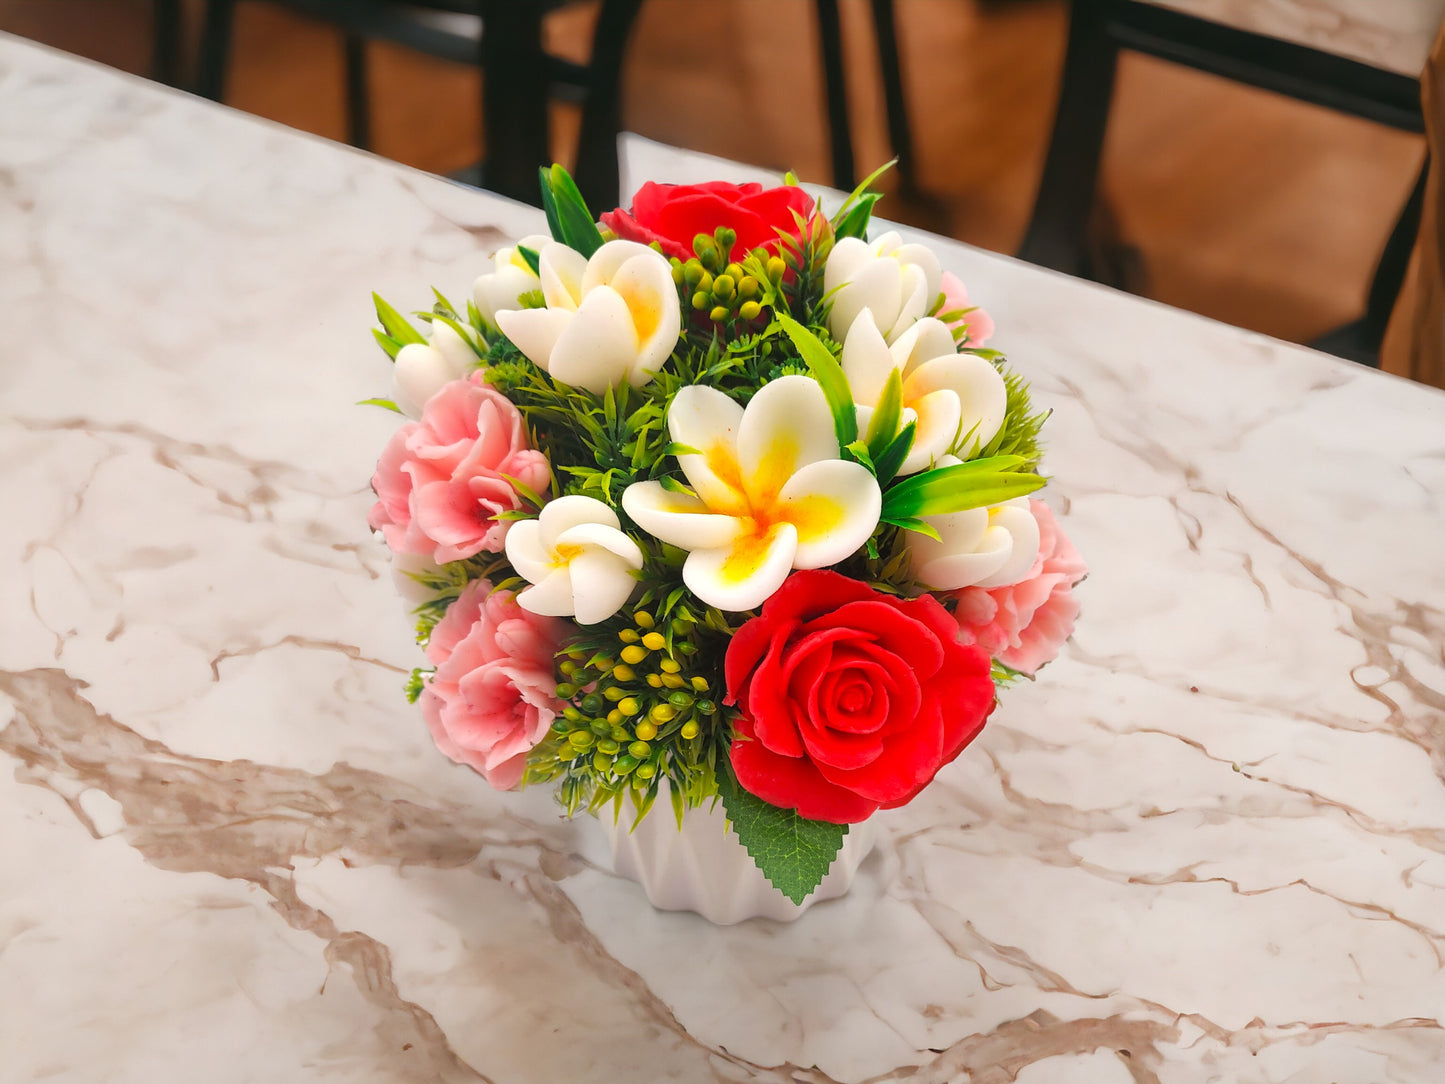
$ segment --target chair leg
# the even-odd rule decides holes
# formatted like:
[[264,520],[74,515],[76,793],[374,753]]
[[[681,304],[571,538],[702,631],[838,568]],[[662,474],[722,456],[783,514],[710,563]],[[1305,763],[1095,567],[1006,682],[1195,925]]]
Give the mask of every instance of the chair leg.
[[851,190],[855,185],[854,159],[852,147],[841,35],[841,25],[837,0],[815,0],[824,77],[834,186],[845,191]]
[[902,188],[909,190],[916,188],[916,179],[911,131],[900,66],[894,0],[872,0],[872,11],[882,77],[888,129],[893,152],[897,159],[895,170]]
[[1054,126],[1032,217],[1018,256],[1024,260],[1075,275],[1089,275],[1088,228],[1117,66],[1118,46],[1108,30],[1114,0],[1073,0],[1070,15],[1070,29]]
[[1333,330],[1310,344],[1313,348],[1373,367],[1379,367],[1381,347],[1395,303],[1401,291],[1418,234],[1429,163],[1428,156],[1375,267],[1364,315],[1359,319]]
[[542,4],[517,0],[483,0],[479,5],[483,20],[481,51],[485,161],[483,176],[485,187],[508,197],[536,205],[540,203],[537,170],[550,162],[546,66],[541,44]]
[[182,33],[182,14],[180,0],[153,0],[153,47],[151,69],[152,79],[173,87],[180,86],[180,71],[179,56]]
[[617,206],[619,201],[619,169],[617,141],[621,128],[621,82],[627,44],[643,0],[604,0],[598,18],[589,65],[589,84],[584,104],[576,158],[575,179],[591,211],[598,214]]
[[345,102],[348,143],[359,148],[369,150],[371,146],[369,104],[367,43],[365,38],[358,34],[347,32],[344,39],[345,61]]
[[207,0],[204,15],[196,79],[196,94],[215,101],[223,100],[230,52],[236,0]]

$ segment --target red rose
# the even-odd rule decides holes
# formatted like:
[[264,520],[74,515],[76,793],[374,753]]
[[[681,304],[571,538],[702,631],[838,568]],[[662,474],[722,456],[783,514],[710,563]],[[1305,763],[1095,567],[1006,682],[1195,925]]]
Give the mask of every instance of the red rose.
[[730,753],[734,774],[745,789],[773,805],[794,809],[805,818],[841,823],[861,822],[877,809],[907,804],[979,733],[996,700],[986,651],[958,642],[958,624],[932,595],[906,601],[876,592],[862,583],[831,571],[801,571],[790,576],[756,616],[739,629],[725,654],[726,702],[741,708]]
[[799,233],[795,212],[807,221],[815,212],[814,199],[797,186],[781,186],[765,190],[757,183],[738,185],[722,182],[687,185],[646,183],[636,192],[630,212],[619,209],[602,214],[601,222],[619,237],[647,244],[659,242],[664,254],[685,260],[693,256],[693,238],[700,233],[711,235],[720,225],[733,229],[738,237],[728,258],[732,261],[761,246],[775,252],[779,243],[779,230],[794,237]]

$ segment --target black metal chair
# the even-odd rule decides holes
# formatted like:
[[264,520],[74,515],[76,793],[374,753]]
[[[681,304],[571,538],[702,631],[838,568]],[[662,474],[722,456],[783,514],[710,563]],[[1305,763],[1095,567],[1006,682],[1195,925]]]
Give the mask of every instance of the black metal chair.
[[[1407,131],[1424,132],[1419,80],[1341,56],[1213,22],[1141,0],[1072,0],[1067,48],[1054,128],[1031,221],[1018,255],[1023,259],[1077,276],[1099,278],[1101,269],[1091,247],[1088,229],[1120,49],[1132,50]],[[1419,222],[1424,178],[1423,170],[1375,267],[1365,315],[1314,343],[1319,348],[1375,367],[1390,311],[1401,287]]]
[[[487,152],[480,179],[484,187],[526,202],[538,203],[537,167],[549,163],[547,100],[550,94],[583,103],[583,116],[574,172],[579,186],[594,207],[616,206],[618,196],[617,136],[620,128],[620,78],[627,41],[642,0],[602,0],[589,62],[583,65],[544,53],[541,42],[543,17],[571,0],[268,0],[308,16],[335,24],[344,34],[348,137],[355,146],[370,147],[366,43],[384,39],[439,58],[480,67],[483,80],[483,123]],[[223,97],[230,58],[233,21],[238,0],[207,0],[196,77],[196,93],[218,101]],[[471,16],[460,29],[444,17]]]
[[[856,185],[856,172],[852,145],[839,12],[837,0],[815,0],[825,85],[834,186],[846,192]],[[916,181],[913,147],[905,95],[903,91],[898,48],[894,0],[869,0],[882,77],[884,102],[890,141],[897,160],[896,173],[904,189],[912,188]]]

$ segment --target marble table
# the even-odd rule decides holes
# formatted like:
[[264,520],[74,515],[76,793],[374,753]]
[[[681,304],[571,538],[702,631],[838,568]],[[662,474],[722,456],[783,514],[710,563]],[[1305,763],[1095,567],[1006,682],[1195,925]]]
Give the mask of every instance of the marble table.
[[[352,403],[387,388],[387,363],[369,341],[371,289],[408,308],[428,305],[430,284],[463,295],[490,249],[541,224],[536,212],[9,39],[0,38],[0,1026],[0,1082],[379,1081],[1162,1082],[1439,1082],[1445,1068],[1445,394],[946,241],[938,249],[997,320],[1004,346],[1050,407],[1052,499],[1093,568],[1077,640],[1039,682],[1013,690],[981,739],[912,806],[882,817],[881,841],[850,895],[785,926],[761,920],[728,929],[649,909],[636,886],[610,873],[595,824],[560,820],[547,794],[498,795],[435,751],[399,687],[417,655],[380,546],[366,535],[367,481],[391,417]],[[631,141],[629,175],[677,179],[749,170]]]

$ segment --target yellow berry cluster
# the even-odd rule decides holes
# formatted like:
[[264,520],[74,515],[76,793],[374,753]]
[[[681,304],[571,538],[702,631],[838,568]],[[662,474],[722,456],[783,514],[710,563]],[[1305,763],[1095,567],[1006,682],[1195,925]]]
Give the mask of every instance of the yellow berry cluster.
[[741,264],[727,258],[736,240],[736,231],[720,226],[713,235],[698,234],[694,240],[694,251],[697,255],[685,261],[674,259],[672,272],[675,283],[689,291],[692,310],[706,314],[715,324],[739,320],[750,322],[759,318],[770,288],[776,292],[786,270],[785,261],[760,249],[757,254],[767,282],[762,281],[758,274],[748,273]]
[[698,650],[691,638],[693,622],[674,619],[666,636],[653,615],[643,610],[632,615],[633,624],[617,632],[618,648],[590,653],[580,649],[565,656],[559,664],[558,698],[569,702],[552,724],[557,761],[568,763],[573,774],[580,769],[609,790],[625,785],[641,790],[667,771],[669,755],[695,766],[704,752],[702,740],[718,710],[708,678],[687,673],[687,662]]

